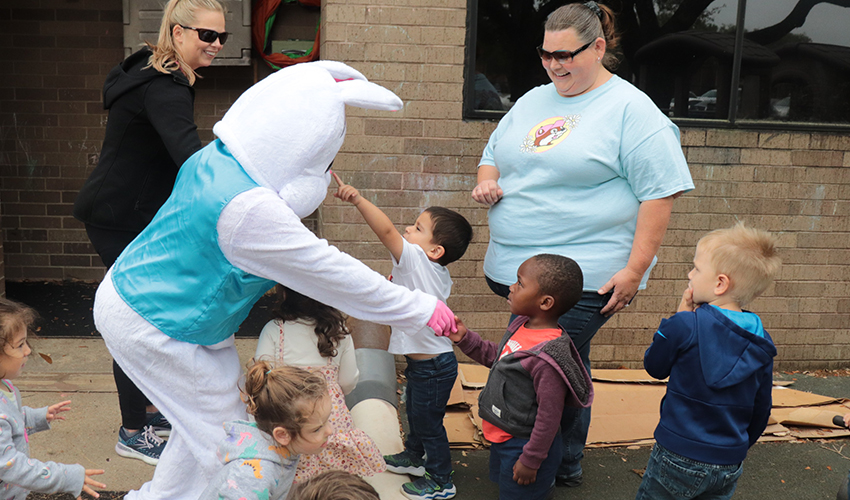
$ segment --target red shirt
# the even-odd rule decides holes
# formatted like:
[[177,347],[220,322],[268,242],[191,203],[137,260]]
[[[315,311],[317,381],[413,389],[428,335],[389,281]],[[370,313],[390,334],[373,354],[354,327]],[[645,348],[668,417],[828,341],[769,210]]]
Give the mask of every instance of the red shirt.
[[[552,340],[561,336],[562,332],[560,328],[550,329],[529,329],[523,324],[506,343],[499,356],[499,360],[508,354],[522,350],[528,349],[542,342]],[[485,420],[482,420],[482,430],[485,438],[492,443],[501,443],[513,438],[513,436]]]

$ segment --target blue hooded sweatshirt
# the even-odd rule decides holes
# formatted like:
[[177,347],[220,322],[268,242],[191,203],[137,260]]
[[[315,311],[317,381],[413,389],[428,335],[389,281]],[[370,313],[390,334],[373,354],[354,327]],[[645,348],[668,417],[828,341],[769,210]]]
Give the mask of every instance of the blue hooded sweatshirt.
[[703,305],[693,312],[682,312],[662,321],[644,358],[645,369],[653,377],[661,379],[669,376],[666,394],[661,404],[661,419],[655,431],[655,440],[670,451],[696,461],[719,465],[732,465],[743,461],[750,446],[755,443],[766,427],[771,408],[773,359],[777,352],[769,335],[765,332],[757,315],[748,312],[728,314],[715,306]]

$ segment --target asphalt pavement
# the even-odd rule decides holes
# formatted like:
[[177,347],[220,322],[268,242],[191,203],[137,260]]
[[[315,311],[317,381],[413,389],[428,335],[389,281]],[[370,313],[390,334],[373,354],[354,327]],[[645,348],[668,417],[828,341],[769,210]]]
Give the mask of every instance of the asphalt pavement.
[[[32,456],[39,459],[82,464],[87,468],[101,468],[107,471],[101,478],[108,487],[101,495],[106,500],[121,498],[126,491],[137,488],[151,478],[154,468],[139,461],[118,457],[114,451],[119,423],[118,401],[111,375],[111,359],[100,338],[43,338],[32,342],[36,351],[49,356],[54,363],[49,364],[36,354],[31,357],[21,378],[14,381],[21,391],[25,406],[39,407],[66,399],[72,400],[72,410],[65,421],[55,422],[52,430],[35,434],[30,439]],[[772,500],[833,499],[850,465],[850,439],[756,444],[750,451],[735,497],[739,500],[768,499]],[[631,449],[621,448],[588,449],[583,463],[584,483],[576,488],[557,488],[553,499],[612,500],[633,498],[640,482],[639,471],[645,467],[650,451],[649,447]],[[453,451],[458,499],[498,499],[498,488],[488,480],[488,451]],[[850,396],[850,377],[830,374],[796,374],[778,374],[776,378],[797,379],[793,388],[834,397]],[[253,353],[256,339],[236,339],[244,363]],[[30,499],[47,500],[69,500],[71,495],[47,495],[31,494]]]

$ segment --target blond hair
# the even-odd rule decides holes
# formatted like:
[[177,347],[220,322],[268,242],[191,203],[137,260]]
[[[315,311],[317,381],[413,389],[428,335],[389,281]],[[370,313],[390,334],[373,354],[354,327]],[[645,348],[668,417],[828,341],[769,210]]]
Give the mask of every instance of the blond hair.
[[731,284],[730,295],[742,306],[747,304],[764,292],[773,281],[781,265],[781,260],[777,253],[775,237],[766,231],[748,227],[743,222],[739,222],[733,227],[712,231],[699,240],[697,248],[705,252],[716,273],[728,275]]
[[0,298],[0,355],[5,355],[5,348],[11,342],[14,335],[22,329],[29,330],[38,318],[39,316],[35,310],[24,304],[3,298]]
[[293,489],[287,500],[379,500],[379,496],[375,489],[359,476],[340,470],[330,470],[321,473],[302,483],[294,485]]
[[615,16],[612,10],[607,6],[599,4],[594,1],[582,3],[572,3],[563,6],[550,13],[544,25],[544,30],[548,32],[564,31],[571,28],[575,30],[580,41],[587,43],[602,37],[606,43],[606,51],[601,63],[608,69],[613,71],[619,63],[619,59],[615,52],[619,44],[619,35],[616,31]]
[[147,67],[152,67],[162,73],[170,73],[179,69],[186,77],[192,86],[199,75],[185,63],[181,54],[176,48],[173,38],[173,29],[175,25],[194,26],[197,10],[206,10],[221,13],[223,16],[226,12],[222,3],[217,0],[169,0],[164,9],[157,44],[146,43],[152,52]]
[[249,414],[253,415],[259,429],[271,435],[276,427],[283,427],[293,438],[300,436],[302,428],[311,415],[318,402],[329,396],[326,381],[322,376],[297,367],[287,366],[275,368],[267,361],[260,360],[248,368],[245,378],[244,386],[241,390]]

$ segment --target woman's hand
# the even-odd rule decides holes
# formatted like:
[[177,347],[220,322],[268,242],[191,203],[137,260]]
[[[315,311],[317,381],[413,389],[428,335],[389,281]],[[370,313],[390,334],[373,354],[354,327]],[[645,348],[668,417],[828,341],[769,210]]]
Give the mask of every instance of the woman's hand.
[[603,287],[598,290],[598,294],[603,295],[613,290],[613,294],[607,305],[600,310],[600,314],[610,317],[628,305],[637,292],[639,286],[643,275],[631,270],[627,267],[617,272]]
[[479,203],[491,206],[498,202],[503,197],[503,192],[496,180],[487,179],[479,183],[472,191],[472,198]]
[[64,416],[59,415],[60,412],[70,411],[68,405],[72,404],[70,400],[68,400],[49,406],[48,408],[46,418],[49,423],[55,420],[65,420]]

